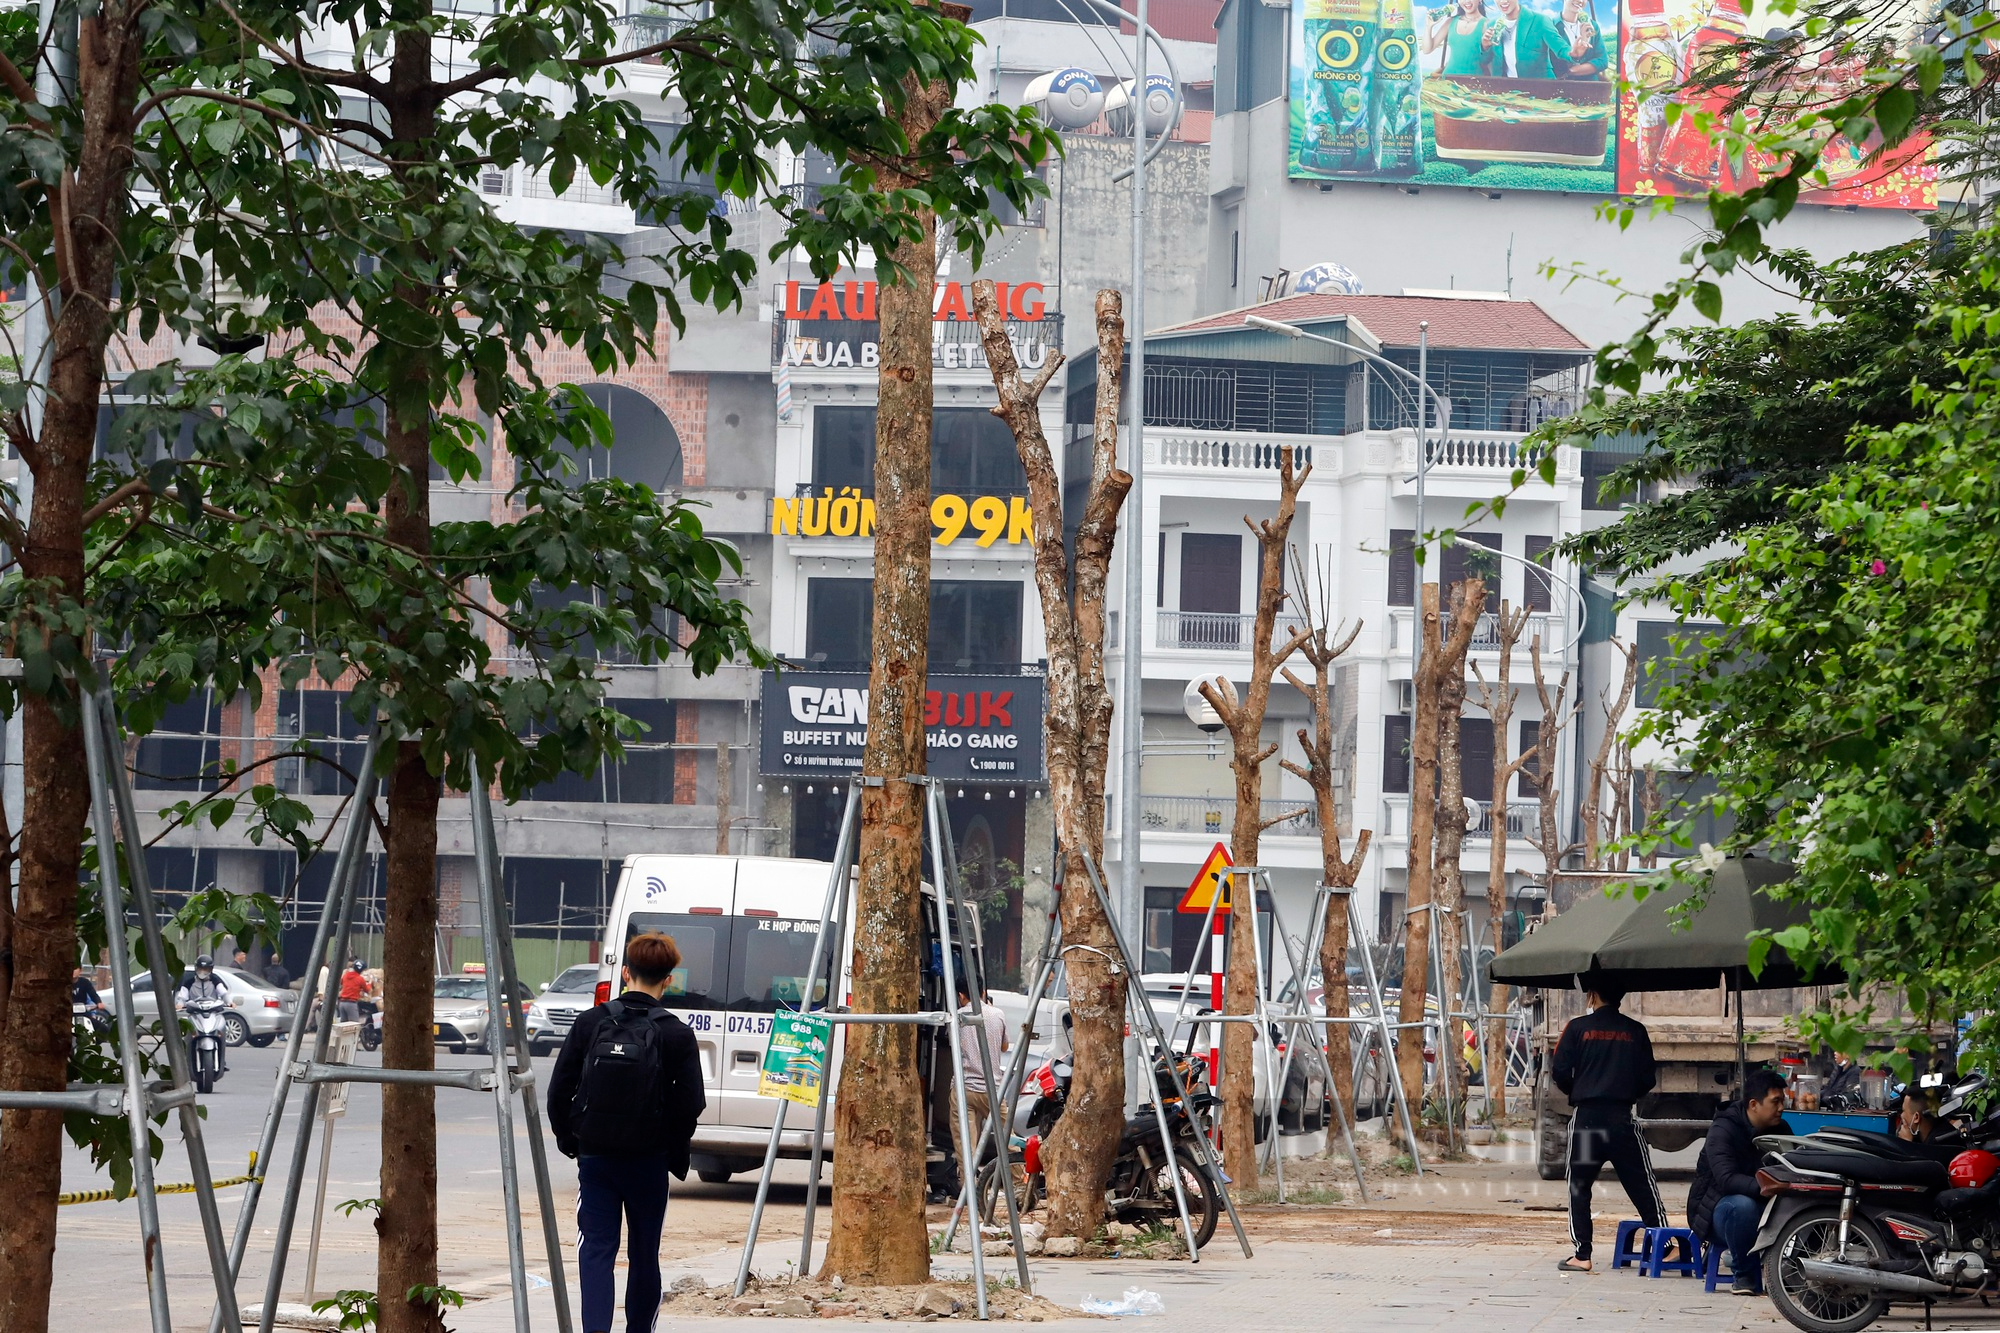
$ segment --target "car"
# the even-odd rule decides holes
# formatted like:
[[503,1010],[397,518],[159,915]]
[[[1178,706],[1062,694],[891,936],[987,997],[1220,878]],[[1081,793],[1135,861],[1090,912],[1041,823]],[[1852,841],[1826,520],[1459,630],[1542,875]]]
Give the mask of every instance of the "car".
[[[454,1055],[468,1052],[487,1053],[488,1021],[489,1009],[486,977],[481,974],[468,973],[460,975],[440,975],[434,979],[434,1041],[449,1048]],[[526,988],[516,983],[516,998],[525,1003],[533,998]]]
[[[265,1047],[289,1031],[298,1001],[298,992],[278,988],[262,978],[226,965],[214,969],[228,992],[228,1009],[224,1016],[224,1035],[227,1045]],[[142,972],[131,979],[132,1014],[141,1024],[157,1020],[159,1012],[150,972]],[[194,979],[192,967],[183,970],[180,984],[184,986]],[[116,997],[107,991],[106,1001],[115,1002]]]
[[540,996],[529,1006],[525,1018],[531,1053],[538,1055],[549,1053],[558,1047],[566,1037],[579,1013],[595,1005],[599,966],[593,963],[570,967],[545,986]]

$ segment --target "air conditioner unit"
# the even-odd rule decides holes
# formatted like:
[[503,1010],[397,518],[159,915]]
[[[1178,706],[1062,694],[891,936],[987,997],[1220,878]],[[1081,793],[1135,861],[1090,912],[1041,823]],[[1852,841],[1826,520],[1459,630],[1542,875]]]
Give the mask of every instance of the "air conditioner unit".
[[1402,713],[1409,713],[1413,711],[1415,705],[1414,682],[1410,680],[1394,681],[1396,693],[1395,710]]

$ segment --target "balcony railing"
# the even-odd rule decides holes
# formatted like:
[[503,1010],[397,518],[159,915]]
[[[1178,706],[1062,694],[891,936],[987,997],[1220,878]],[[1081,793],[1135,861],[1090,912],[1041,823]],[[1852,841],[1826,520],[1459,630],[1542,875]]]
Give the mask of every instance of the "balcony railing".
[[1290,436],[1245,432],[1182,430],[1161,430],[1149,428],[1147,465],[1240,471],[1277,471],[1285,448],[1293,448],[1295,468],[1311,464],[1316,450],[1331,447],[1331,440],[1307,436]]
[[[1533,831],[1539,808],[1532,797],[1509,801],[1505,819],[1506,834],[1510,841],[1526,840]],[[1386,836],[1407,838],[1409,833],[1409,796],[1402,793],[1384,794]],[[1477,808],[1477,817],[1469,819],[1466,835],[1469,839],[1491,840],[1493,832],[1491,801],[1474,800],[1468,803]],[[1484,774],[1475,775],[1468,773],[1465,780],[1483,785],[1490,784],[1490,778]]]
[[[1256,616],[1252,614],[1160,610],[1156,614],[1158,626],[1157,647],[1199,650],[1247,651],[1252,645]],[[1280,645],[1286,642],[1294,630],[1308,628],[1302,617],[1281,614],[1274,623],[1273,642]]]
[[[1235,817],[1235,799],[1204,796],[1173,796],[1141,795],[1141,826],[1145,832],[1186,833],[1225,838],[1230,835]],[[1266,820],[1289,814],[1293,816],[1267,829],[1267,833],[1282,836],[1316,836],[1319,830],[1316,812],[1310,801],[1265,799],[1260,802],[1260,817]]]
[[[1526,653],[1535,637],[1540,635],[1545,658],[1554,658],[1567,646],[1569,634],[1560,615],[1552,612],[1531,613],[1515,645],[1516,653]],[[1414,612],[1410,607],[1392,608],[1388,617],[1388,646],[1391,650],[1408,649],[1412,643]],[[1499,652],[1498,616],[1484,612],[1476,624],[1469,651],[1483,653]]]

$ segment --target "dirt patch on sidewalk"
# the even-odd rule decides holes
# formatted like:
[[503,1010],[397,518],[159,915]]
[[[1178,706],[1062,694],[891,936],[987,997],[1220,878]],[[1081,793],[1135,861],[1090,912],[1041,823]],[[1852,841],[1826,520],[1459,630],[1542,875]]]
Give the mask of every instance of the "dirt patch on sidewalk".
[[[977,1317],[976,1290],[970,1281],[940,1281],[918,1286],[850,1287],[809,1279],[753,1280],[742,1297],[733,1297],[730,1283],[705,1288],[698,1279],[682,1279],[663,1297],[662,1312],[674,1317],[712,1317],[754,1315],[779,1318],[833,1318],[933,1322],[940,1319]],[[988,1281],[988,1306],[991,1317],[1029,1322],[1090,1317],[1047,1300],[1025,1294],[1016,1286]]]
[[[1513,1245],[1541,1248],[1567,1244],[1567,1219],[1546,1214],[1523,1213],[1510,1217],[1488,1212],[1414,1211],[1337,1207],[1245,1206],[1239,1208],[1247,1231],[1256,1239],[1384,1245],[1410,1244]],[[1227,1240],[1226,1227],[1218,1232],[1215,1244]]]

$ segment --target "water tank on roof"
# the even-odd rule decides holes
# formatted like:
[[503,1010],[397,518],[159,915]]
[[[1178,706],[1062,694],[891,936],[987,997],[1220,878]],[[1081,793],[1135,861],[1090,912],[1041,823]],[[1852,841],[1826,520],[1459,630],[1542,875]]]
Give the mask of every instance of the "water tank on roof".
[[[1145,129],[1148,136],[1164,136],[1173,129],[1180,106],[1172,80],[1164,74],[1149,74],[1142,104],[1145,117]],[[1112,87],[1105,98],[1104,111],[1108,125],[1114,134],[1129,136],[1133,129],[1130,107],[1132,80],[1124,80]]]
[[1321,262],[1313,265],[1300,272],[1292,283],[1292,294],[1322,293],[1348,295],[1361,295],[1364,287],[1357,275],[1343,265],[1333,262]]
[[1102,113],[1106,99],[1103,86],[1095,75],[1084,69],[1071,67],[1053,71],[1038,77],[1029,83],[1024,94],[1025,103],[1035,108],[1047,124],[1058,129],[1079,129],[1094,123]]

